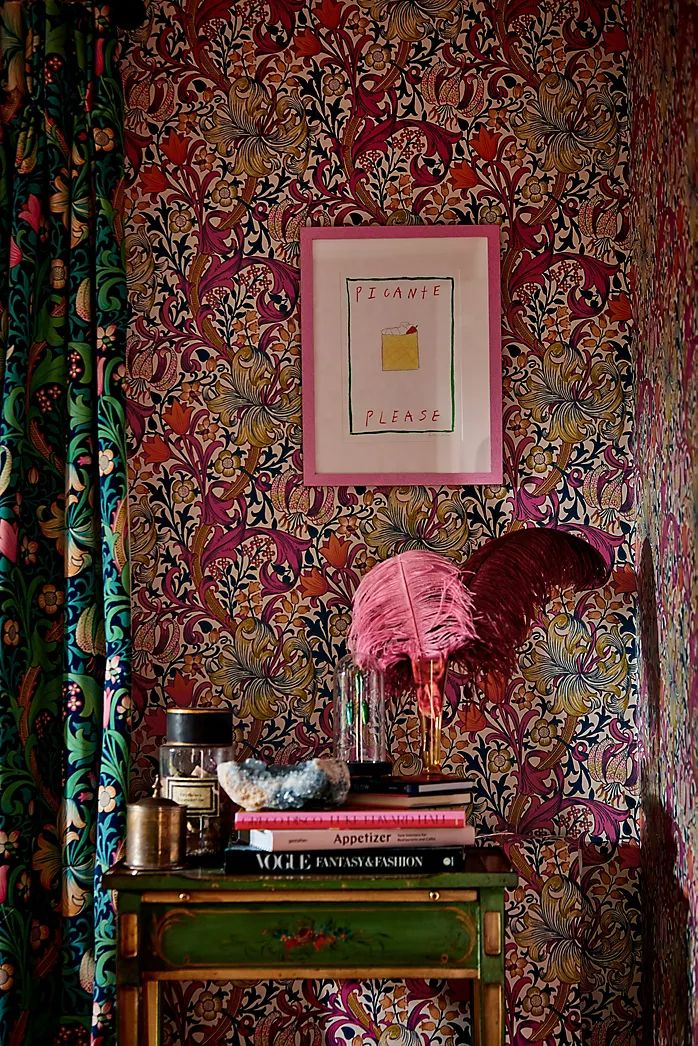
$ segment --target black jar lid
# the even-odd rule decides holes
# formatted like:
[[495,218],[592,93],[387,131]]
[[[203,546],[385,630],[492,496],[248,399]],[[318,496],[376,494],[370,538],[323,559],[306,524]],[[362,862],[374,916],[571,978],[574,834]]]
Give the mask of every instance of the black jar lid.
[[168,708],[166,712],[166,743],[221,746],[231,746],[233,739],[233,726],[232,713],[230,709]]

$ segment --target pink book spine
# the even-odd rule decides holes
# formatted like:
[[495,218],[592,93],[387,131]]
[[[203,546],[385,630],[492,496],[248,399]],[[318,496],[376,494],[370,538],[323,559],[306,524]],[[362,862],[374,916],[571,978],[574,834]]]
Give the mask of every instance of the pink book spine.
[[345,828],[424,828],[453,828],[464,827],[465,815],[463,809],[439,810],[418,809],[414,810],[387,810],[375,811],[343,809],[335,811],[241,811],[236,814],[235,821],[237,829],[275,829],[290,830],[307,829],[311,830]]

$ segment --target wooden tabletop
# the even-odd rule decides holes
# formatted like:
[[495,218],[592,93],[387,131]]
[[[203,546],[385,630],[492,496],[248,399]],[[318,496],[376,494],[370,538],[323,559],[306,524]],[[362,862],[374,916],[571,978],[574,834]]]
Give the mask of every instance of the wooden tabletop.
[[130,892],[188,889],[219,891],[232,890],[239,886],[247,891],[262,890],[275,892],[312,890],[403,889],[440,887],[461,888],[516,887],[517,876],[503,851],[496,847],[466,848],[466,860],[464,871],[433,874],[393,875],[270,875],[239,876],[224,872],[222,868],[191,868],[152,870],[133,869],[120,862],[103,875],[103,884],[107,889]]

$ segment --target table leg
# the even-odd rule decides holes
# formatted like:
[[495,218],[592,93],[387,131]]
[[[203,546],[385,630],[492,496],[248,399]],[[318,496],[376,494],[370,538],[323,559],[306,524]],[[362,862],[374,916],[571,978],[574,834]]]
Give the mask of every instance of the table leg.
[[474,1034],[473,1038],[474,1046],[503,1046],[503,985],[497,982],[493,983],[485,983],[479,980],[474,984],[474,1017],[473,1022]]
[[137,986],[127,985],[120,985],[117,990],[118,1038],[118,1046],[139,1046],[140,990]]
[[144,986],[144,1010],[145,1042],[146,1046],[160,1046],[160,982],[156,980],[147,980]]
[[472,1046],[481,1046],[482,1041],[481,1037],[480,982],[476,980],[470,980],[471,992],[470,998],[471,1006],[471,1018]]

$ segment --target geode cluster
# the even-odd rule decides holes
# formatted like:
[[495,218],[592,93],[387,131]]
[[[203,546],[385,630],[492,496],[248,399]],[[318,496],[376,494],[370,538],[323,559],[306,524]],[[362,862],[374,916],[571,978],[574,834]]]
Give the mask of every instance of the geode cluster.
[[320,807],[341,805],[347,797],[350,786],[349,770],[345,762],[332,758],[317,758],[305,762],[283,765],[268,765],[256,759],[248,759],[242,762],[225,762],[218,765],[217,769],[220,785],[235,803],[245,810],[290,810],[313,806]]

